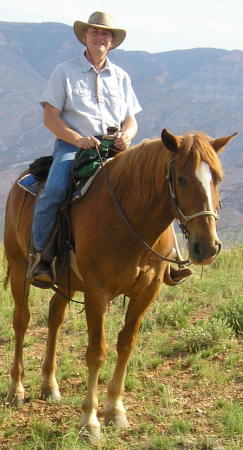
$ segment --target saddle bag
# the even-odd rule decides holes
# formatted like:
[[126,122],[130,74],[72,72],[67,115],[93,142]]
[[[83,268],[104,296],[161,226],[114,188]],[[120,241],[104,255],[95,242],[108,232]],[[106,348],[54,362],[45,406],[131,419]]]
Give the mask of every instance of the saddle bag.
[[[92,176],[101,164],[99,157],[97,153],[96,149],[91,149],[87,150],[80,149],[76,153],[73,165],[73,174],[75,179],[88,178]],[[106,148],[105,152],[102,148],[100,152],[102,163],[107,159],[107,155],[108,151]]]
[[44,156],[36,159],[29,165],[29,169],[30,173],[41,181],[46,179],[48,175],[51,165],[53,161],[53,156]]
[[85,150],[80,148],[76,153],[73,165],[73,173],[74,179],[79,179],[88,178],[92,176],[101,165],[101,161],[104,162],[110,157],[115,155],[112,149],[115,140],[106,139],[102,139],[101,144],[99,148],[99,152],[101,157],[101,160],[96,149],[96,148]]

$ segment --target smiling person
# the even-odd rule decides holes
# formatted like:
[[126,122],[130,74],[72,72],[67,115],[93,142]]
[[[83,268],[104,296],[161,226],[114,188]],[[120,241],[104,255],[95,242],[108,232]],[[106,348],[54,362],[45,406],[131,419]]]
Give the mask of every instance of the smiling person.
[[44,108],[44,124],[56,137],[53,155],[53,161],[45,187],[38,200],[35,208],[32,229],[32,237],[34,249],[34,258],[27,272],[27,276],[32,283],[41,283],[47,287],[54,281],[50,263],[44,260],[43,252],[49,241],[55,227],[58,209],[67,196],[71,183],[71,168],[75,154],[78,149],[90,149],[100,144],[100,138],[107,133],[107,127],[112,126],[119,128],[114,143],[118,151],[122,151],[128,148],[137,131],[137,124],[135,116],[141,109],[131,84],[131,80],[125,71],[110,61],[107,56],[109,51],[119,46],[125,38],[126,30],[115,28],[112,15],[102,12],[94,12],[87,22],[78,21],[74,22],[74,32],[79,41],[86,46],[81,55],[58,65],[51,76],[43,95],[41,103]]

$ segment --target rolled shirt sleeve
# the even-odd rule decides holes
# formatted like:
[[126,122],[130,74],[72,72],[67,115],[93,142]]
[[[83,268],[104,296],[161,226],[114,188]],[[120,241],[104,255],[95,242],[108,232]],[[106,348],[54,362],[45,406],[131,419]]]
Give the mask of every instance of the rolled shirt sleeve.
[[125,103],[126,101],[127,110],[125,116],[126,117],[130,116],[135,115],[142,110],[132,86],[131,82],[130,77],[126,74],[124,81]]
[[40,103],[43,107],[47,102],[59,110],[62,111],[65,105],[66,95],[66,84],[65,75],[62,69],[62,65],[58,65],[53,72],[47,84],[42,96]]

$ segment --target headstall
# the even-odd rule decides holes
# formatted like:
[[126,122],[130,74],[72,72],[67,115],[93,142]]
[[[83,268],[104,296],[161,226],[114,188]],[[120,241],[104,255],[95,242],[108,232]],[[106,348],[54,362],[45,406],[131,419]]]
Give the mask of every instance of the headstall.
[[219,217],[219,215],[215,212],[208,210],[203,210],[199,212],[195,213],[191,215],[185,215],[182,211],[178,203],[176,198],[175,179],[175,170],[174,165],[176,161],[176,157],[175,157],[170,160],[168,167],[167,173],[166,177],[168,181],[169,192],[171,196],[173,203],[183,220],[184,221],[178,220],[178,222],[182,232],[185,237],[188,238],[187,226],[188,222],[197,217],[203,216],[204,215],[209,216],[209,215],[213,216],[216,221]]

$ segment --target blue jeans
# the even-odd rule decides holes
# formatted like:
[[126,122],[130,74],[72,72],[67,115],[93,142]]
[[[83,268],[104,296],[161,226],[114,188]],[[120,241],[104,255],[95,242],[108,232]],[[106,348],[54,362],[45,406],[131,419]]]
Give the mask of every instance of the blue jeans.
[[59,139],[55,143],[53,156],[53,160],[44,189],[41,194],[35,206],[32,228],[32,236],[34,248],[38,252],[42,252],[47,244],[51,235],[54,230],[60,204],[65,200],[69,191],[71,184],[72,173],[71,169],[75,154],[78,149],[76,146],[69,144]]

